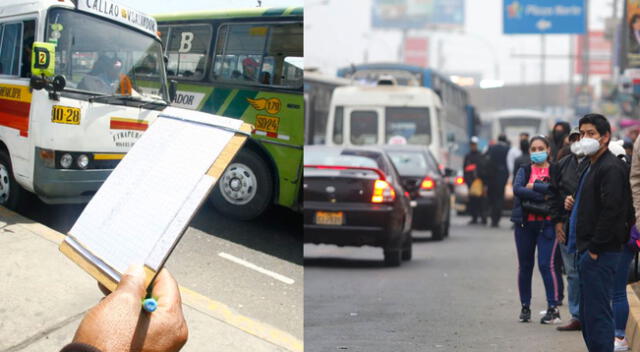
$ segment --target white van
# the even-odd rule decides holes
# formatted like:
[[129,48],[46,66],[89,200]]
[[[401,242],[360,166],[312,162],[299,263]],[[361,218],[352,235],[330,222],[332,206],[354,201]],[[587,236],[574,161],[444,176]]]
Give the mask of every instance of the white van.
[[369,145],[400,144],[423,145],[428,147],[441,165],[447,165],[448,159],[448,150],[446,146],[444,126],[444,119],[441,101],[437,94],[430,89],[421,87],[398,86],[389,81],[385,85],[369,86],[353,86],[339,87],[334,90],[331,101],[325,140],[327,145]]
[[174,114],[180,112],[168,106],[171,95],[175,95],[175,84],[167,84],[161,41],[157,33],[157,22],[151,17],[111,0],[3,0],[0,4],[0,204],[14,209],[22,204],[28,190],[49,204],[86,202],[97,190],[119,161],[160,113],[172,109]]

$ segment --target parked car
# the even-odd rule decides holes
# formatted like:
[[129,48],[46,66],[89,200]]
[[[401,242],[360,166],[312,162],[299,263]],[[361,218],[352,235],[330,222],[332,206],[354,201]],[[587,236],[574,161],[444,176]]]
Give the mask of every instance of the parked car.
[[409,145],[389,145],[383,147],[394,164],[399,173],[403,187],[410,194],[410,198],[417,203],[413,211],[414,213],[412,228],[418,230],[432,230],[432,237],[436,240],[441,240],[449,234],[451,199],[451,188],[448,182],[448,178],[442,173],[432,153],[425,146]]
[[412,238],[411,233],[412,213],[411,202],[408,195],[403,189],[397,172],[385,152],[377,147],[345,147],[305,146],[303,190],[304,220],[304,243],[333,244],[340,246],[374,246],[383,248],[385,264],[389,266],[399,266],[402,260],[410,260],[412,256]]

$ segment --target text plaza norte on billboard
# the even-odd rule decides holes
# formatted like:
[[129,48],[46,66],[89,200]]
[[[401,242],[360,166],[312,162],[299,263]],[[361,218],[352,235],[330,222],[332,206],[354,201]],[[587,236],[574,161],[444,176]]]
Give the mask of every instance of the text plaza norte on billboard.
[[565,6],[561,5],[551,6],[541,6],[533,4],[529,4],[525,7],[524,11],[526,15],[541,16],[576,16],[582,14],[582,7],[578,6]]

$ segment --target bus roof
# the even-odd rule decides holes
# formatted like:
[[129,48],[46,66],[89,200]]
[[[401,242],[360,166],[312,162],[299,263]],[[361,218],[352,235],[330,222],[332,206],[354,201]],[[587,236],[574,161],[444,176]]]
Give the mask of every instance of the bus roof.
[[336,88],[333,93],[332,100],[332,104],[352,106],[356,105],[381,106],[429,106],[433,105],[440,106],[440,99],[431,89],[422,87],[396,86],[346,86]]
[[312,72],[306,71],[304,74],[304,81],[323,83],[338,86],[352,85],[352,80],[340,77],[331,76],[317,72]]
[[538,110],[526,109],[505,109],[507,110],[502,110],[485,113],[481,113],[481,119],[491,119],[516,116],[523,117],[530,117],[547,119],[551,116],[546,113]]
[[174,21],[197,20],[225,19],[234,18],[276,17],[294,17],[303,15],[303,7],[288,7],[286,8],[258,8],[236,9],[209,10],[203,11],[198,11],[182,12],[166,14],[158,14],[152,15],[159,21]]
[[52,6],[58,6],[72,8],[76,7],[74,3],[70,0],[31,0],[27,1],[23,0],[3,0],[0,4],[0,18],[7,16],[13,16],[21,14],[36,12],[42,11],[42,10]]

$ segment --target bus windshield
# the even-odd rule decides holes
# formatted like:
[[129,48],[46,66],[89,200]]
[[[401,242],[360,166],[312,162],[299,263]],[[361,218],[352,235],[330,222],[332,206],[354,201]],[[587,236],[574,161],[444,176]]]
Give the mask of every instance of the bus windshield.
[[64,9],[51,9],[48,15],[46,41],[56,42],[56,73],[65,76],[69,90],[98,95],[124,95],[168,101],[168,97],[161,44],[159,40],[129,28],[80,12]]

